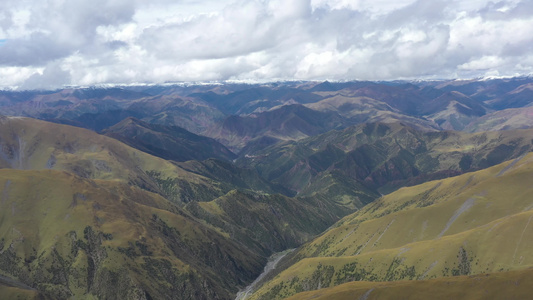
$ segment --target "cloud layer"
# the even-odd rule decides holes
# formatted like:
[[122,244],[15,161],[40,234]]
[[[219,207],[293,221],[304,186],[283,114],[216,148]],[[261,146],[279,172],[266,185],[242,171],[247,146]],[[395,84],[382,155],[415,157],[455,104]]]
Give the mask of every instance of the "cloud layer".
[[427,78],[464,78],[486,76],[513,76],[533,73],[533,0],[480,1],[405,0],[401,1],[381,0],[227,0],[137,1],[125,0],[67,0],[25,1],[3,0],[4,9],[0,13],[0,87],[37,88],[55,88],[65,85],[91,85],[105,83],[159,83],[170,81],[253,80],[265,81],[290,79],[315,80],[385,80]]

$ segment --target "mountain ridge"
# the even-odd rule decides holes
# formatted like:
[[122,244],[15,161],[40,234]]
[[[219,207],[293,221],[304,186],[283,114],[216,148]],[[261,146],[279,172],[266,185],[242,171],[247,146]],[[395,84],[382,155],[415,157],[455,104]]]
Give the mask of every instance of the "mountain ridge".
[[527,229],[533,216],[533,204],[527,195],[531,189],[528,178],[533,171],[533,154],[528,154],[513,160],[479,171],[411,187],[405,187],[387,195],[339,221],[322,235],[293,252],[285,263],[285,269],[259,289],[252,299],[268,299],[291,296],[299,291],[319,289],[352,281],[378,281],[420,280],[461,275],[476,275],[516,270],[525,270],[533,266],[533,262],[527,254],[532,245],[527,237],[532,233]]
[[[272,253],[295,247],[261,283],[263,287],[251,297],[268,299],[341,295],[346,292],[366,298],[391,297],[391,292],[409,298],[409,288],[425,293],[433,287],[451,286],[449,296],[475,281],[490,289],[510,290],[505,278],[528,281],[531,276],[531,239],[529,229],[533,205],[530,200],[533,145],[530,112],[533,77],[461,81],[327,82],[286,82],[259,84],[164,85],[15,92],[0,91],[0,106],[5,116],[0,116],[0,259],[0,294],[10,297],[50,299],[82,298],[175,299],[232,299],[238,290],[253,282]],[[520,293],[528,290],[527,285],[516,285]],[[483,291],[475,288],[470,295],[478,297]],[[319,289],[307,296],[296,292]]]
[[169,160],[179,161],[196,160],[204,160],[210,158],[218,158],[224,160],[231,160],[237,157],[231,151],[221,144],[214,140],[206,137],[197,135],[177,126],[167,126],[147,123],[138,119],[132,117],[128,117],[120,122],[104,130],[102,134],[111,137],[142,151]]

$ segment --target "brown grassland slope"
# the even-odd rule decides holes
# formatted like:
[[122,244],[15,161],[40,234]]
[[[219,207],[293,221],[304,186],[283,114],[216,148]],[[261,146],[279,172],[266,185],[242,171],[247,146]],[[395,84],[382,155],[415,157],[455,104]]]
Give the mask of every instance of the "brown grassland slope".
[[298,249],[286,264],[291,266],[264,285],[253,297],[263,299],[275,299],[284,298],[299,292],[329,287],[352,281],[380,281],[417,280],[466,275],[472,275],[526,269],[532,267],[533,231],[530,226],[533,215],[532,181],[533,177],[533,154],[529,154],[487,169],[451,178],[429,182],[416,186],[404,188],[385,196],[355,213],[344,218],[318,238]]
[[218,183],[203,176],[186,171],[173,163],[132,148],[114,139],[81,128],[42,121],[29,118],[9,117],[0,117],[0,168],[35,170],[47,169],[62,170],[72,173],[84,178],[113,180],[130,184],[165,196],[177,203],[193,201],[211,200],[227,192],[220,189]]
[[53,299],[77,298],[124,299],[177,299],[183,296],[190,299],[228,299],[261,271],[265,259],[245,249],[214,228],[204,225],[159,195],[112,181],[86,179],[62,171],[48,170],[22,170],[2,169],[0,173],[0,185],[3,189],[0,198],[0,274],[23,287],[28,286]]
[[283,142],[269,147],[250,155],[238,158],[237,164],[254,167],[263,177],[296,192],[301,196],[326,195],[331,198],[340,200],[344,198],[351,199],[357,208],[377,198],[378,191],[384,194],[391,192],[402,186],[419,184],[426,181],[443,178],[489,167],[517,157],[533,149],[533,130],[529,129],[478,133],[472,134],[453,131],[420,131],[401,123],[390,124],[378,123],[369,123],[350,127],[343,130],[334,130],[324,134],[296,141]]
[[[0,285],[4,285],[1,275],[21,286],[5,286],[6,292],[37,293],[51,298],[88,297],[112,298],[120,294],[127,298],[170,298],[174,295],[191,294],[190,298],[232,298],[237,289],[250,282],[261,270],[266,258],[274,252],[298,246],[320,233],[351,210],[343,203],[316,198],[296,198],[275,194],[280,188],[264,180],[252,170],[241,169],[225,162],[215,160],[179,162],[168,161],[140,151],[111,138],[81,128],[18,117],[0,117],[0,237],[5,237],[0,244]],[[120,286],[113,291],[111,284]]]
[[491,299],[529,299],[531,295],[531,287],[533,283],[533,270],[528,270],[515,271],[469,276],[450,277],[420,281],[369,282],[352,282],[340,285],[336,287],[301,293],[295,295],[289,300],[303,300],[312,299],[317,300],[328,299],[343,300],[364,299],[368,300],[395,299],[403,299],[420,300],[433,299],[437,300],[444,299],[486,300]]

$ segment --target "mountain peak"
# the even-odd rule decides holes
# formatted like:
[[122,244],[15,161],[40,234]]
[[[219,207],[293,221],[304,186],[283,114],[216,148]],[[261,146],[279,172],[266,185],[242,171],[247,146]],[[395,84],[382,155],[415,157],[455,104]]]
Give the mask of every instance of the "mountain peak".
[[135,125],[145,127],[149,126],[150,124],[143,121],[137,118],[133,117],[129,116],[131,117],[127,117],[118,123],[109,128],[108,130],[112,130],[114,128],[119,128],[124,126],[128,126]]

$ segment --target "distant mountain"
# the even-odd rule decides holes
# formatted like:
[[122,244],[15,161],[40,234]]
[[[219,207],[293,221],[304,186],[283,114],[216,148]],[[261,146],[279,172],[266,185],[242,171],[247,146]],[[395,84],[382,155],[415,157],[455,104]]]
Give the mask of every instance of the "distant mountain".
[[401,122],[422,130],[434,130],[441,129],[438,124],[428,119],[404,114],[399,110],[382,101],[363,96],[357,96],[353,90],[349,89],[345,89],[334,92],[321,93],[324,99],[315,103],[307,104],[306,107],[319,111],[328,112],[335,112],[347,119],[353,124],[382,122],[380,123],[394,123]]
[[[361,185],[373,191],[387,192],[404,185],[410,185],[429,180],[447,177],[470,171],[488,167],[519,156],[533,149],[530,137],[533,133],[529,130],[524,131],[492,132],[473,134],[467,134],[459,132],[435,132],[419,131],[408,126],[400,124],[390,124],[374,123],[353,126],[340,131],[334,131],[297,141],[291,141],[277,144],[239,158],[237,163],[242,166],[252,166],[266,179],[297,192],[301,196],[316,192],[316,183],[336,172],[343,178],[355,181],[346,184],[362,191]],[[341,198],[342,193],[336,195]]]
[[313,92],[328,92],[337,91],[345,89],[356,89],[368,86],[378,85],[376,83],[372,82],[365,81],[357,82],[333,82],[325,81],[323,82],[315,85],[310,89],[309,90]]
[[504,95],[491,100],[487,101],[487,104],[494,108],[499,110],[509,108],[517,108],[521,107],[530,106],[533,104],[533,83],[530,82],[522,85]]
[[415,115],[420,114],[420,110],[424,104],[428,99],[419,93],[417,87],[410,85],[398,86],[379,84],[381,85],[373,85],[360,88],[354,91],[354,96],[365,97],[377,100],[386,103],[401,112],[408,115]]
[[213,126],[207,131],[204,134],[217,140],[235,152],[237,152],[243,148],[249,143],[261,138],[267,137],[272,138],[272,141],[295,140],[323,133],[333,129],[347,127],[346,120],[334,112],[319,112],[305,107],[301,105],[286,105],[273,110],[246,116],[231,116],[227,118],[220,123]]
[[426,118],[432,120],[439,125],[442,129],[449,130],[463,130],[466,125],[480,117],[486,114],[488,110],[483,103],[479,102],[468,97],[456,91],[446,93],[430,101],[424,105],[423,114]]
[[[502,295],[502,288],[510,295],[521,294],[529,287],[524,282],[511,285],[505,284],[508,278],[531,278],[533,259],[528,253],[533,245],[533,231],[528,229],[533,215],[533,200],[528,196],[533,190],[529,179],[532,174],[533,154],[529,154],[484,170],[402,189],[383,197],[341,220],[320,236],[296,250],[284,263],[286,269],[280,272],[253,294],[252,299],[270,299],[289,296],[299,292],[338,286],[334,289],[322,291],[329,294],[364,287],[362,294],[371,295],[376,287],[376,295],[382,295],[387,299],[394,299],[401,295],[418,294],[432,289],[428,285],[448,285],[454,290],[444,291],[453,295],[458,292],[457,287],[472,283],[471,278],[463,275],[477,275],[478,281],[489,280],[496,286],[484,285],[489,295],[495,293]],[[376,284],[361,284],[339,285],[347,282],[358,281],[373,282],[440,279],[421,283],[410,283],[404,288],[399,288],[400,283],[384,283],[402,294],[385,296]],[[454,279],[444,278],[450,276],[465,276]],[[413,291],[406,291],[407,287],[418,289]]]
[[0,92],[0,106],[4,115],[21,116],[50,120],[59,123],[70,124],[98,131],[113,125],[127,117],[134,117],[154,123],[180,126],[197,133],[202,131],[217,120],[223,118],[223,114],[215,108],[201,101],[173,94],[153,95],[142,90],[119,88],[93,88],[89,89],[68,89],[46,92]]
[[[0,91],[0,119],[0,285],[0,295],[5,298],[65,299],[69,298],[136,299],[234,299],[236,292],[254,281],[272,253],[294,248],[262,282],[263,286],[252,298],[344,297],[344,293],[362,298],[410,297],[412,289],[426,293],[442,291],[442,297],[453,298],[473,281],[483,287],[468,288],[469,295],[523,295],[525,281],[532,279],[530,250],[531,188],[533,117],[533,77],[507,79],[373,82],[280,82],[261,84],[174,84],[100,88],[71,88],[52,91]],[[322,294],[295,294],[328,287]]]
[[[98,131],[115,124],[127,117],[134,117],[149,123],[181,127],[196,134],[215,136],[213,128],[220,127],[224,120],[232,121],[235,116],[245,118],[273,111],[283,106],[304,105],[313,110],[336,113],[349,120],[350,124],[370,122],[403,122],[422,128],[462,130],[467,124],[494,110],[531,106],[532,78],[511,78],[509,79],[476,80],[397,82],[287,82],[260,84],[175,85],[77,89],[66,89],[54,91],[26,91],[22,92],[0,91],[0,105],[3,114],[15,116],[27,116],[87,128]],[[235,146],[227,144],[233,151],[246,145]]]
[[247,89],[240,90],[228,93],[215,93],[211,91],[204,93],[196,93],[188,95],[191,97],[197,97],[209,103],[221,111],[228,115],[235,115],[248,114],[268,110],[276,106],[287,104],[304,103],[308,103],[317,101],[323,98],[318,95],[306,90],[291,86],[256,86],[252,85]]
[[194,134],[182,128],[175,126],[167,126],[147,123],[134,118],[126,118],[121,122],[103,131],[104,135],[111,137],[142,151],[168,160],[180,161],[195,160],[204,160],[210,158],[216,158],[224,160],[232,160],[237,156],[221,144],[212,139]]
[[144,116],[143,114],[135,111],[124,110],[120,109],[110,110],[99,113],[85,113],[72,119],[58,118],[48,119],[44,119],[47,121],[89,129],[94,131],[99,132],[109,127],[114,125],[127,118],[133,118],[131,117],[141,118]]
[[488,114],[474,120],[464,128],[464,131],[471,132],[496,131],[501,130],[524,129],[529,128],[533,128],[533,106],[529,106],[529,107],[513,108],[506,109]]
[[[434,83],[435,88],[445,91],[457,91],[474,99],[485,103],[491,108],[498,110],[508,108],[512,108],[524,106],[531,102],[531,98],[521,97],[521,92],[525,92],[524,96],[529,92],[520,88],[520,86],[529,86],[533,80],[531,77],[523,77],[521,78],[495,79],[485,80],[458,80],[439,82]],[[512,100],[509,98],[515,98]]]
[[459,80],[461,79],[453,80],[447,80],[430,82],[427,84],[434,87],[437,89],[448,92],[457,91],[465,95],[475,98],[475,99],[483,102],[503,95],[523,84],[531,80],[530,78],[512,78],[508,79],[491,79],[485,80],[475,79]]
[[0,92],[0,104],[2,108],[2,113],[6,115],[26,116],[30,117],[46,119],[73,119],[87,113],[100,113],[111,110],[117,110],[126,109],[124,104],[130,101],[148,96],[141,92],[135,92],[120,88],[101,89],[95,88],[88,89],[66,89],[54,91],[31,91],[18,93],[12,92]]
[[139,112],[143,114],[142,120],[151,123],[172,126],[178,126],[197,134],[201,133],[214,124],[226,116],[216,108],[211,106],[207,103],[195,98],[183,97],[173,94],[169,95],[164,95],[147,98],[138,99],[129,103],[128,110]]

